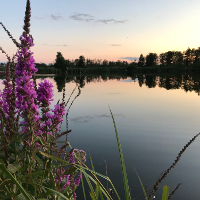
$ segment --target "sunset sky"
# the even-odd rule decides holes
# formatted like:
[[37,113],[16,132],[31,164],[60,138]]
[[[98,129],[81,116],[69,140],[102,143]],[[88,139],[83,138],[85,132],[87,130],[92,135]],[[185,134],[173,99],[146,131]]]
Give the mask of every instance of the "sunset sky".
[[[200,0],[110,0],[31,0],[31,33],[33,36],[35,45],[32,49],[36,62],[54,63],[57,52],[61,52],[66,59],[75,59],[82,55],[86,58],[97,59],[104,59],[116,61],[125,59],[129,61],[133,60],[142,54],[145,56],[150,52],[159,54],[170,50],[183,51],[189,47],[196,48],[200,46]],[[0,0],[1,9],[0,16],[0,20],[17,40],[24,30],[22,29],[26,4],[26,0]],[[1,26],[0,28],[0,46],[11,56],[15,53],[17,49]],[[0,62],[6,62],[6,56],[0,53]]]

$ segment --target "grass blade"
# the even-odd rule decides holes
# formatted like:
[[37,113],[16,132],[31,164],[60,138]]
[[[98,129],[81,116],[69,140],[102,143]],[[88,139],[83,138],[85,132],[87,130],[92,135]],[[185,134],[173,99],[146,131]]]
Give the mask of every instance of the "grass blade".
[[[96,192],[97,200],[99,195],[100,195],[101,200],[103,200],[103,196],[98,182],[96,180]],[[94,172],[95,177],[96,175],[95,170],[93,164],[92,159],[90,154],[89,154],[92,168]]]
[[164,186],[163,189],[162,200],[168,200],[169,191],[169,187],[168,186]]
[[97,197],[95,192],[90,181],[88,177],[89,175],[85,172],[83,172],[84,175],[88,184],[91,191],[90,192],[91,197],[92,197],[96,200],[97,200]]
[[141,186],[142,187],[145,198],[145,200],[148,200],[148,198],[145,191],[143,184],[138,174],[134,168],[134,170],[135,172],[138,177],[138,178],[140,182]]
[[84,185],[82,173],[81,171],[81,179],[83,192],[84,198],[84,200],[86,200],[85,190]]
[[131,200],[131,198],[129,188],[127,175],[126,170],[125,164],[122,152],[122,150],[118,134],[114,118],[112,113],[110,107],[109,108],[110,112],[112,117],[115,130],[117,141],[119,151],[121,164],[122,170],[123,180],[124,184],[125,194],[126,200]]

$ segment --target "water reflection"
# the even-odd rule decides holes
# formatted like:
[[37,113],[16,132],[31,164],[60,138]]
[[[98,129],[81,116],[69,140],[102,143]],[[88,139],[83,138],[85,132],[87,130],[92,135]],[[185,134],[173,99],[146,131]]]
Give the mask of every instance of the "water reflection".
[[[168,90],[178,89],[182,89],[186,92],[191,91],[195,91],[199,96],[200,92],[200,79],[196,79],[193,77],[189,75],[168,76],[144,75],[135,75],[131,77],[133,81],[138,81],[138,83],[140,87],[145,86],[149,88],[154,88],[157,86],[161,88],[164,88]],[[65,78],[66,78],[66,83],[73,82],[78,83],[81,88],[85,87],[86,83],[97,82],[105,82],[109,80],[116,80],[127,79],[130,77],[126,75],[121,76],[119,75],[112,76],[112,75],[105,76],[107,75],[93,75],[85,76],[81,75],[77,76],[70,76],[68,75],[65,77],[65,75],[58,75],[54,77],[57,86],[58,92],[61,92],[65,84]]]

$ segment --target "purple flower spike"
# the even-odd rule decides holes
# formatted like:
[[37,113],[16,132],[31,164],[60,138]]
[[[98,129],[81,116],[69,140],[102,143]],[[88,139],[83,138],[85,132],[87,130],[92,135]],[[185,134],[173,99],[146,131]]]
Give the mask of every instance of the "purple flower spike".
[[72,153],[69,159],[69,163],[75,163],[74,154],[75,153]]
[[38,94],[37,99],[40,104],[39,103],[40,107],[45,107],[50,105],[50,101],[53,101],[52,96],[53,98],[53,84],[48,81],[45,79],[44,78],[44,82],[39,83]]
[[[16,93],[15,91],[16,99],[16,104],[17,112],[21,114],[19,115],[24,118],[26,122],[28,114],[32,114],[29,116],[31,117],[33,122],[35,122],[39,120],[39,112],[37,111],[38,107],[39,106],[35,105],[34,101],[37,97],[36,91],[35,90],[33,81],[30,80],[37,70],[34,63],[35,61],[33,57],[33,53],[28,49],[33,46],[33,41],[32,36],[29,36],[25,34],[27,33],[23,33],[23,34],[20,38],[21,43],[21,47],[17,54],[17,63],[15,72],[16,76]],[[25,127],[24,129],[23,127],[23,131],[26,131]],[[25,124],[27,123],[22,123]]]
[[79,186],[81,179],[81,175],[77,175],[79,176],[74,180],[74,183],[78,186]]
[[60,124],[63,120],[63,116],[65,115],[65,107],[64,103],[60,103],[62,104],[56,104],[54,107],[56,108],[53,110],[52,111],[54,114],[52,118],[52,124],[56,125],[56,128],[58,128]]

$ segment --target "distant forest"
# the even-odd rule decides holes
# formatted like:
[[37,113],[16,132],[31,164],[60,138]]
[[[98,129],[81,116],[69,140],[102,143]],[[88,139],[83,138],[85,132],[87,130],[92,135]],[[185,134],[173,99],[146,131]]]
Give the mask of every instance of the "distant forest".
[[[60,70],[65,71],[70,68],[72,69],[89,68],[111,68],[116,67],[137,68],[144,67],[142,68],[151,67],[169,67],[192,68],[200,68],[200,47],[196,48],[198,49],[192,49],[188,48],[187,50],[182,52],[180,51],[169,51],[158,55],[155,53],[150,53],[145,56],[141,54],[138,61],[134,60],[133,62],[129,63],[126,61],[119,60],[115,62],[113,61],[109,61],[105,59],[104,60],[100,59],[92,59],[86,58],[82,55],[78,58],[74,60],[65,59],[62,54],[61,52],[57,52],[55,63],[52,63],[48,65],[44,63],[35,63],[37,68],[40,68],[53,67]],[[5,67],[6,63],[0,63],[0,67]]]
[[72,60],[66,59],[63,57],[61,52],[57,52],[56,58],[54,64],[47,65],[44,63],[36,63],[36,67],[55,67],[56,69],[60,69],[65,71],[68,68],[92,68],[107,67],[111,68],[116,67],[150,67],[169,67],[200,68],[200,47],[196,48],[198,49],[192,49],[188,48],[187,50],[182,52],[180,51],[169,51],[158,55],[155,53],[150,53],[145,56],[144,57],[142,53],[139,58],[139,61],[134,61],[130,63],[126,62],[128,61],[123,61],[119,60],[115,62],[113,61],[109,61],[105,59],[104,60],[100,59],[92,59],[94,60],[87,58],[87,59],[83,56],[81,55],[78,59]]

